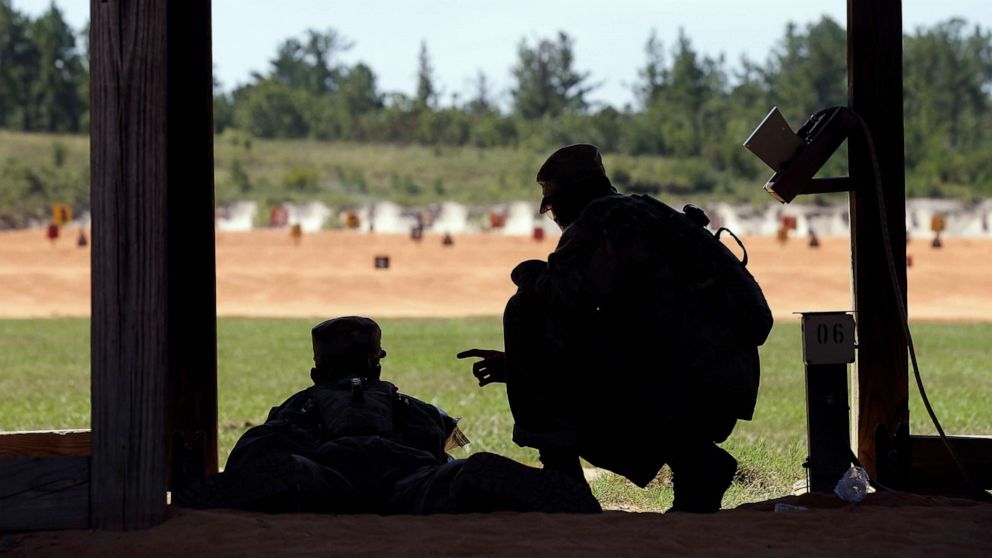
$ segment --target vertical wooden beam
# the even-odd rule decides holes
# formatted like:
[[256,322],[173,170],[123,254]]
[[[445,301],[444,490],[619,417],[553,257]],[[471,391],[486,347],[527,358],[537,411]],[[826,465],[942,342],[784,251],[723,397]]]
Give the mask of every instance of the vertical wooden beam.
[[171,465],[170,486],[174,488],[217,471],[217,415],[215,257],[213,127],[213,76],[211,38],[211,3],[207,0],[170,0],[168,4],[168,122],[168,194],[168,231],[169,301],[168,346],[169,376],[166,411],[166,428],[170,451],[167,462]]
[[149,527],[164,518],[171,421],[185,420],[186,399],[177,394],[211,385],[205,404],[214,408],[189,418],[196,428],[215,434],[215,332],[211,130],[209,106],[204,114],[202,95],[210,102],[211,88],[201,91],[201,74],[203,61],[186,69],[182,53],[204,48],[208,75],[210,70],[209,21],[183,21],[175,15],[186,9],[209,10],[209,0],[91,0],[91,205],[93,217],[92,283],[92,525],[97,528],[128,529]]
[[[854,295],[859,338],[858,360],[856,366],[856,445],[859,458],[869,471],[885,482],[898,482],[908,470],[909,458],[898,451],[899,443],[891,443],[898,432],[908,433],[908,400],[907,343],[902,329],[888,270],[871,161],[866,144],[856,132],[849,140],[850,174],[855,184],[850,200]],[[848,0],[848,68],[849,106],[865,120],[873,137],[880,171],[891,246],[904,305],[906,301],[906,253],[902,65],[901,0]]]
[[165,4],[151,0],[91,0],[91,208],[92,214],[91,423],[93,448],[91,494],[92,526],[99,528],[121,529],[148,527],[164,519],[166,474],[164,412],[167,367],[166,162],[166,115]]

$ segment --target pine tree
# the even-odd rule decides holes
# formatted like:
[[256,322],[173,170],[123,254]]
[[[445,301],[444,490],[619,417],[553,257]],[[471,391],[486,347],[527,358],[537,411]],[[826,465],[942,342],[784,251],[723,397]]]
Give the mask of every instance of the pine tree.
[[431,109],[436,108],[439,93],[434,84],[434,79],[433,75],[434,69],[431,63],[427,48],[426,42],[422,41],[420,47],[418,58],[417,84],[416,101],[418,107]]
[[544,117],[556,117],[564,113],[577,114],[583,113],[589,106],[584,97],[597,86],[585,84],[589,77],[589,72],[579,72],[574,69],[574,60],[572,39],[565,33],[559,31],[556,42],[549,39],[540,39],[534,47],[530,47],[525,39],[518,45],[518,63],[511,69],[516,84],[511,90],[514,112],[525,119],[532,119]]
[[466,106],[466,110],[472,114],[482,114],[489,113],[494,111],[494,103],[492,96],[488,79],[485,73],[480,69],[477,73],[474,83],[474,90],[472,98]]
[[4,125],[27,131],[34,130],[36,126],[36,107],[33,103],[32,90],[39,72],[40,53],[30,34],[31,22],[27,17],[13,9],[11,0],[0,0],[0,116]]
[[35,107],[37,118],[35,125],[37,129],[49,132],[78,132],[86,103],[80,98],[81,82],[87,78],[81,58],[77,50],[74,32],[65,21],[60,10],[53,3],[49,10],[31,24],[31,36],[37,46],[39,57],[38,75],[31,88],[31,100]]

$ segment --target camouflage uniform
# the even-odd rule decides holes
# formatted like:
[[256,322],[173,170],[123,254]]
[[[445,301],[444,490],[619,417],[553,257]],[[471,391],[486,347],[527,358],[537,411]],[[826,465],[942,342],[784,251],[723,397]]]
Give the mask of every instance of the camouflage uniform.
[[758,355],[755,347],[762,343],[771,325],[771,315],[758,290],[756,304],[745,304],[718,279],[723,275],[747,271],[724,269],[696,253],[688,238],[701,228],[681,214],[654,199],[611,193],[593,199],[564,230],[558,246],[545,263],[537,260],[522,263],[511,274],[519,289],[503,313],[508,399],[515,418],[514,439],[519,445],[574,451],[593,464],[624,475],[643,488],[666,462],[686,472],[682,476],[689,479],[694,462],[732,459],[713,444],[727,438],[738,419],[751,419],[758,389]]
[[[271,411],[266,422],[247,431],[238,442],[228,459],[226,471],[250,470],[257,461],[279,453],[292,455],[312,481],[308,489],[294,493],[295,502],[285,499],[257,503],[253,507],[276,511],[299,511],[390,514],[424,512],[423,494],[440,469],[450,462],[444,445],[455,428],[455,421],[433,406],[398,392],[390,382],[366,380],[366,394],[373,390],[381,390],[394,400],[389,432],[376,428],[359,428],[343,436],[329,435],[327,418],[322,417],[321,400],[336,397],[325,386],[315,386],[299,392]],[[350,393],[335,386],[334,391],[343,391],[342,397],[351,398]]]
[[[465,460],[454,460],[445,451],[468,442],[457,428],[456,421],[436,407],[399,392],[393,384],[379,379],[378,359],[386,355],[380,345],[381,332],[375,322],[365,318],[347,317],[322,323],[313,329],[315,369],[310,373],[316,385],[299,392],[271,410],[265,423],[247,430],[233,449],[224,472],[179,492],[176,503],[189,507],[228,507],[273,512],[295,511],[344,513],[419,514],[507,509],[557,511],[599,511],[594,499],[557,479],[536,478],[537,471],[493,454],[478,453]],[[508,494],[500,482],[512,487],[517,479],[528,491]]]

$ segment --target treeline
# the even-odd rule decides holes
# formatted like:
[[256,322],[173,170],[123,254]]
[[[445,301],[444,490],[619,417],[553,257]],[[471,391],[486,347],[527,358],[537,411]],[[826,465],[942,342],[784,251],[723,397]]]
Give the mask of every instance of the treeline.
[[[421,45],[415,96],[379,91],[373,70],[364,64],[345,65],[338,58],[352,45],[336,31],[310,31],[301,39],[289,39],[281,45],[266,74],[254,76],[251,82],[215,99],[217,131],[233,128],[258,137],[412,143],[428,145],[521,146],[543,149],[580,140],[596,143],[607,152],[701,158],[714,168],[751,178],[761,171],[754,158],[740,148],[740,142],[772,104],[780,106],[795,127],[819,108],[846,103],[846,30],[827,17],[801,28],[791,24],[763,63],[742,58],[733,70],[724,58],[701,55],[683,32],[668,46],[652,33],[645,45],[645,60],[635,87],[636,105],[621,108],[591,104],[587,99],[596,86],[588,72],[578,71],[572,40],[564,31],[551,38],[519,42],[509,93],[509,110],[501,111],[484,73],[477,76],[472,97],[441,104],[426,44]],[[982,185],[986,193],[992,178],[992,104],[992,33],[955,18],[905,36],[905,97],[907,164],[917,180],[933,185]]]
[[[564,31],[551,38],[519,42],[509,93],[509,110],[500,110],[485,74],[478,74],[472,98],[441,104],[426,45],[420,47],[416,93],[412,96],[379,91],[372,69],[361,63],[349,66],[337,60],[351,46],[337,31],[309,31],[303,39],[289,39],[280,46],[268,72],[226,95],[217,95],[215,116],[218,132],[230,127],[260,137],[412,143],[428,145],[521,146],[541,150],[582,140],[595,143],[608,152],[699,158],[713,169],[751,178],[765,170],[739,144],[772,104],[780,106],[795,127],[820,108],[847,103],[846,31],[829,17],[801,28],[791,24],[763,63],[742,58],[733,70],[724,58],[698,53],[683,32],[668,46],[653,34],[646,42],[644,63],[635,86],[636,105],[619,108],[592,104],[587,100],[596,83],[588,72],[578,71],[572,40]],[[905,120],[907,165],[916,195],[941,195],[958,187],[992,193],[992,34],[956,18],[909,34],[905,38]],[[830,171],[843,172],[841,157]],[[709,183],[700,180],[695,187],[705,190]]]
[[89,81],[88,68],[88,44],[85,31],[77,33],[65,21],[60,10],[54,6],[35,20],[13,9],[10,0],[0,0],[0,127],[14,130],[55,133],[72,133],[85,132],[88,128]]
[[[739,145],[772,104],[780,107],[795,128],[810,114],[825,106],[846,104],[846,31],[835,21],[827,17],[801,27],[791,23],[763,62],[742,58],[734,64],[698,52],[684,32],[667,44],[654,34],[647,38],[633,105],[618,107],[589,102],[597,81],[575,60],[573,39],[563,31],[551,37],[519,41],[507,102],[500,102],[486,75],[479,72],[469,98],[442,100],[426,42],[416,58],[417,74],[414,94],[381,91],[374,70],[364,63],[345,64],[340,57],[355,45],[335,29],[307,31],[304,36],[285,40],[278,48],[267,69],[227,94],[218,87],[214,98],[216,131],[239,143],[252,139],[307,138],[320,140],[437,146],[514,147],[543,152],[562,144],[582,141],[596,143],[607,153],[663,156],[688,160],[693,173],[688,187],[695,192],[712,192],[718,183],[713,173],[751,179],[767,172]],[[992,32],[954,19],[906,33],[904,47],[906,163],[910,195],[992,196]],[[68,27],[55,5],[35,21],[13,10],[9,0],[0,0],[0,125],[16,131],[79,132],[87,129],[87,42]],[[639,182],[621,172],[615,179],[627,190],[658,192],[665,188],[657,181]],[[829,172],[843,172],[843,158],[837,158]]]

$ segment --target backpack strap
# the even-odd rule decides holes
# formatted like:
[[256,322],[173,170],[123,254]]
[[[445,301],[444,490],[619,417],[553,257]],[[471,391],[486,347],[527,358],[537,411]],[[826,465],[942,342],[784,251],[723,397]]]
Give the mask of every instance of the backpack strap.
[[720,227],[715,234],[716,239],[719,240],[721,233],[726,232],[733,238],[741,249],[743,253],[743,258],[741,261],[742,266],[746,268],[748,263],[748,256],[747,251],[743,243],[736,234],[729,229],[725,227]]
[[335,383],[317,385],[308,389],[315,402],[321,418],[322,428],[322,437],[325,441],[346,436],[379,436],[390,438],[395,434],[394,417],[394,407],[399,395],[395,386],[389,382],[368,378],[345,378]]

